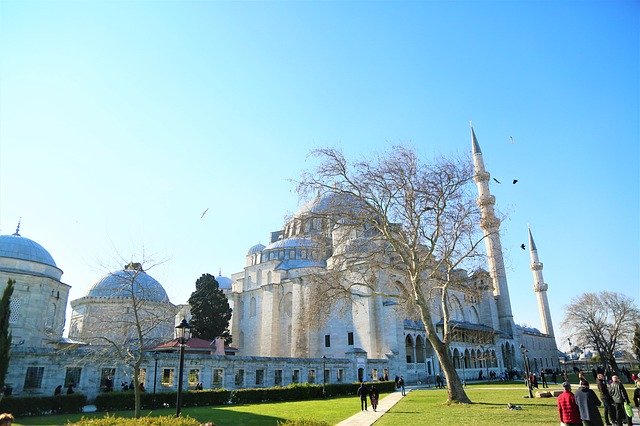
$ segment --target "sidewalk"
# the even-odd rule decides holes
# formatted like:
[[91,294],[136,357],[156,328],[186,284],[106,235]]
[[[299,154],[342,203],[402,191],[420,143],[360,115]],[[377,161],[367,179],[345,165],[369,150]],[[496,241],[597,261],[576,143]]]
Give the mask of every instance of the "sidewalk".
[[[403,397],[400,391],[396,391],[379,400],[379,401],[376,413],[374,412],[370,405],[368,407],[368,411],[362,411],[340,422],[337,426],[370,426],[399,401]],[[360,401],[354,399],[354,403],[360,403]],[[406,394],[412,390],[406,389]]]

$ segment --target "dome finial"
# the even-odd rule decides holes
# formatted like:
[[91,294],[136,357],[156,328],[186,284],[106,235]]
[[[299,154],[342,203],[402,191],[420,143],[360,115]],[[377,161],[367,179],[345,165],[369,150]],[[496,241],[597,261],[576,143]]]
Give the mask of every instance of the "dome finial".
[[221,276],[221,268],[219,268],[219,276]]
[[19,232],[20,228],[21,221],[21,217],[20,216],[15,233],[12,235],[16,236],[20,236]]

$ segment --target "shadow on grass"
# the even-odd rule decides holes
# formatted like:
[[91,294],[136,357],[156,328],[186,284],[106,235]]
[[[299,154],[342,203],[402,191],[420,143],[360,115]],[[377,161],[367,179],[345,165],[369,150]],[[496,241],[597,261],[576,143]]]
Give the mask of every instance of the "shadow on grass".
[[[182,415],[191,417],[202,423],[212,422],[217,426],[234,426],[238,425],[257,426],[274,426],[281,422],[287,421],[283,418],[247,412],[230,411],[219,407],[190,407],[182,409]],[[55,415],[35,417],[24,417],[17,419],[13,424],[17,426],[24,425],[41,425],[45,426],[54,425],[64,425],[70,422],[78,422],[83,416],[86,418],[99,418],[107,416],[107,414],[122,417],[133,417],[133,412],[127,411],[123,412],[107,413],[106,412],[62,415]],[[162,410],[148,411],[143,412],[142,417],[150,417],[175,415],[175,409],[160,409]]]

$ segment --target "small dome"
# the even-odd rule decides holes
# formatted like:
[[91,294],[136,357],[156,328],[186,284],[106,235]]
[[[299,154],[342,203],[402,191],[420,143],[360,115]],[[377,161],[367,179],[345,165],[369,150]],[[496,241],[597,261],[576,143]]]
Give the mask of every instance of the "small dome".
[[232,282],[230,278],[222,276],[223,275],[219,275],[215,278],[218,283],[220,289],[231,289],[232,286]]
[[17,232],[12,235],[0,235],[0,257],[12,258],[41,263],[58,268],[50,253],[39,244],[32,240],[21,236]]
[[136,297],[140,299],[159,302],[170,302],[166,292],[160,283],[143,271],[140,263],[129,263],[124,270],[111,273],[92,286],[87,293],[87,297],[102,298],[130,298],[132,282],[133,280],[133,290]]
[[250,248],[247,254],[248,255],[252,255],[258,253],[259,253],[266,247],[262,244],[258,243]]
[[265,250],[279,249],[286,248],[310,248],[314,247],[314,241],[309,238],[298,238],[294,237],[276,241],[267,246]]

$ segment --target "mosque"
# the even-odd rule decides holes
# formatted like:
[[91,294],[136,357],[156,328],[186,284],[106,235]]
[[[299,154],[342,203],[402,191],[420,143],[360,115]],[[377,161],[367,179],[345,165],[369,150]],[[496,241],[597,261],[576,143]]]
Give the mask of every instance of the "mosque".
[[[309,327],[304,320],[310,276],[316,268],[332,268],[331,253],[350,249],[348,241],[333,238],[331,250],[321,250],[315,245],[313,235],[326,231],[317,216],[331,203],[328,195],[319,195],[294,215],[281,230],[271,232],[268,245],[257,244],[248,250],[244,269],[228,278],[219,275],[216,279],[228,298],[233,311],[230,328],[236,350],[228,352],[204,345],[187,349],[187,375],[189,386],[201,383],[206,387],[258,387],[317,381],[329,383],[380,379],[384,376],[403,375],[408,382],[431,382],[441,369],[421,323],[407,318],[395,303],[381,296],[375,296],[349,307],[342,314],[329,316],[317,327]],[[47,250],[36,242],[21,235],[18,227],[14,235],[0,235],[0,291],[4,290],[9,278],[16,280],[10,303],[11,358],[6,382],[16,394],[49,395],[57,385],[72,383],[91,398],[104,389],[105,377],[114,377],[116,383],[130,380],[131,372],[127,366],[112,357],[105,359],[84,356],[105,339],[125,343],[133,337],[131,326],[132,300],[136,301],[136,311],[146,335],[149,352],[142,376],[146,389],[176,390],[176,358],[166,341],[174,340],[174,327],[184,317],[189,317],[189,306],[172,304],[161,284],[145,272],[140,264],[132,263],[99,279],[82,298],[71,301],[72,312],[68,338],[63,336],[66,309],[70,286],[61,281],[63,273]],[[497,374],[514,369],[523,370],[524,356],[528,358],[532,370],[559,368],[558,355],[542,269],[531,230],[528,235],[533,285],[541,320],[541,330],[515,325],[498,229],[500,224],[494,213],[495,198],[489,191],[489,174],[485,168],[482,152],[472,128],[472,150],[476,183],[488,258],[488,272],[457,271],[463,279],[451,292],[452,321],[456,331],[450,354],[461,378],[471,380],[492,371]],[[382,289],[391,284],[389,273],[381,270],[377,275],[376,286]],[[434,306],[432,320],[436,327],[442,322],[440,311]]]

